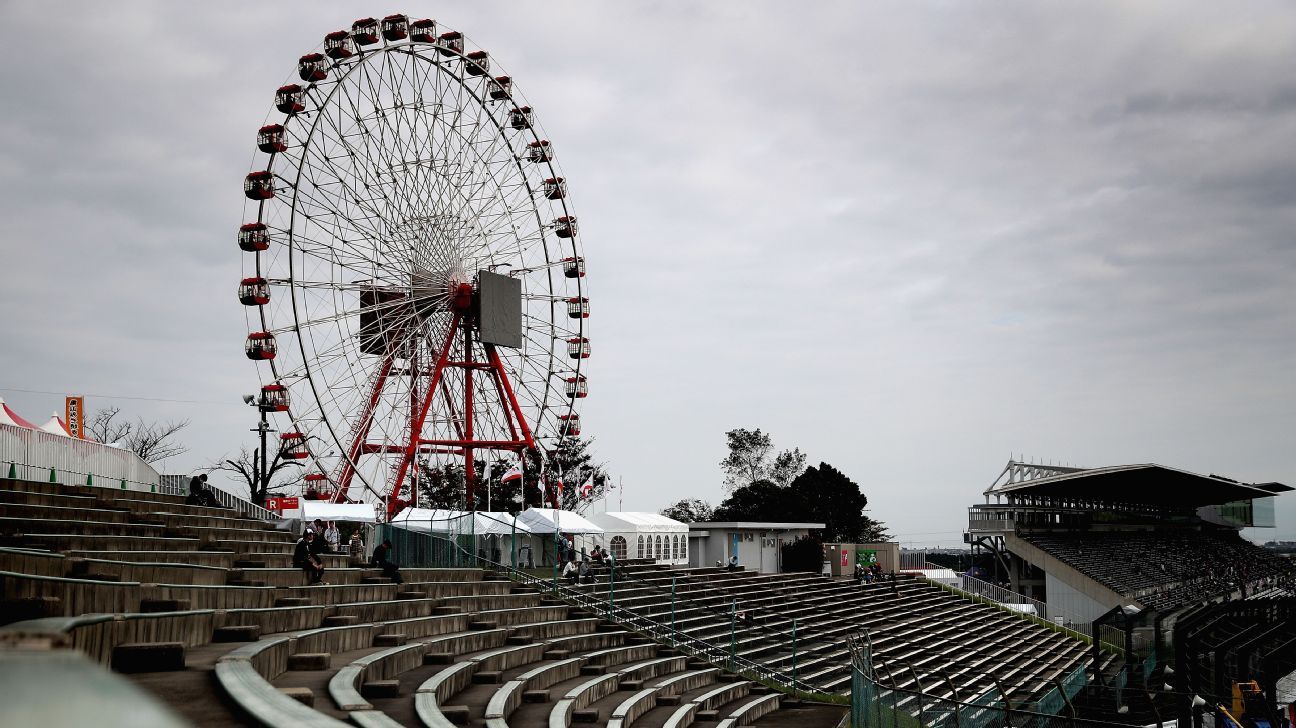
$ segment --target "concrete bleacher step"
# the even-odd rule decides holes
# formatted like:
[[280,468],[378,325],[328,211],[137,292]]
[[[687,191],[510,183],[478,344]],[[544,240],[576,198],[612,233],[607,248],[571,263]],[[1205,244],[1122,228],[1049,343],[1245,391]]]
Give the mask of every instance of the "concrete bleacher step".
[[292,654],[287,657],[287,669],[297,671],[313,671],[329,669],[331,661],[331,654],[326,652],[304,652]]
[[111,666],[113,670],[123,673],[132,673],[178,671],[185,669],[185,645],[180,642],[156,642],[152,643],[132,643],[120,644],[112,649]]

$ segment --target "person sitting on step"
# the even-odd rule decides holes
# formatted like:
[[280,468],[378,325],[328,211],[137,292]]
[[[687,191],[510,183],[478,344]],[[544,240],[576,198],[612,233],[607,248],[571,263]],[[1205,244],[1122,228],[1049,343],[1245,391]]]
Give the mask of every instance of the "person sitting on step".
[[375,548],[370,565],[375,568],[381,568],[383,577],[391,579],[395,584],[403,584],[403,579],[399,571],[399,566],[392,561],[392,545],[390,540],[384,540],[379,546]]
[[293,563],[294,567],[301,569],[311,578],[310,584],[326,584],[322,580],[324,568],[317,554],[312,551],[312,546],[315,536],[314,531],[308,530],[296,544],[293,557]]

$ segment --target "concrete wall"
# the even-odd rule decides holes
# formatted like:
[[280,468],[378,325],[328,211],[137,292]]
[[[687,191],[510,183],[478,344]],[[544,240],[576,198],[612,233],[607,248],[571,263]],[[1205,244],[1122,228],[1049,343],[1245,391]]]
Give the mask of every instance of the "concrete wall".
[[1058,578],[1046,572],[1045,585],[1049,618],[1055,620],[1060,618],[1068,622],[1090,622],[1111,609],[1089,595]]
[[739,564],[749,570],[765,573],[775,573],[779,571],[782,545],[807,534],[806,530],[784,531],[764,531],[757,529],[737,529],[711,528],[704,531],[691,531],[690,537],[689,565],[695,567],[715,566],[716,562],[727,564],[731,555],[737,555]]

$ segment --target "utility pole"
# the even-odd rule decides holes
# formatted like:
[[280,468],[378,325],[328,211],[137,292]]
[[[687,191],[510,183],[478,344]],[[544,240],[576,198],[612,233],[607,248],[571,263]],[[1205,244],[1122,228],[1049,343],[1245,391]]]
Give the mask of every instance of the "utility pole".
[[257,426],[251,430],[259,435],[259,458],[254,461],[253,466],[254,473],[253,484],[255,491],[250,494],[250,500],[259,505],[264,505],[264,496],[268,490],[269,481],[268,470],[267,435],[271,431],[267,418],[269,406],[264,393],[256,397],[246,395],[243,400],[248,404],[257,408],[260,416]]

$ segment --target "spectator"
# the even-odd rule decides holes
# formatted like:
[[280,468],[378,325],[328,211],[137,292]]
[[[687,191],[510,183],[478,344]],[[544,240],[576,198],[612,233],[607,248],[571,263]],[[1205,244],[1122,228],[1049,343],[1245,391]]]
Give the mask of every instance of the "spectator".
[[384,540],[379,546],[375,548],[370,564],[373,568],[381,568],[383,577],[391,579],[395,584],[403,584],[403,579],[399,571],[399,567],[392,559],[392,545],[390,540]]
[[330,553],[341,553],[340,544],[340,533],[335,522],[330,520],[327,524],[324,534],[326,543]]
[[322,581],[324,568],[316,553],[312,549],[312,545],[316,537],[313,531],[307,530],[295,547],[293,559],[294,567],[301,569],[309,575],[311,579],[310,584],[327,584]]
[[563,568],[562,575],[570,584],[575,584],[579,575],[579,570],[576,564],[574,555],[572,556]]
[[898,586],[896,578],[896,574],[894,570],[891,570],[888,575],[888,579],[890,583],[891,588],[892,596],[898,598]]
[[583,559],[580,563],[578,571],[580,583],[593,583],[593,577],[588,559]]
[[603,564],[605,560],[604,553],[600,547],[596,545],[591,554],[592,561],[596,564]]
[[322,564],[322,559],[317,558],[323,554],[329,553],[329,548],[322,532],[312,529],[308,529],[307,532],[312,538],[309,544],[309,549],[312,555],[316,557]]
[[315,519],[312,525],[317,537],[323,540],[326,530],[324,522],[320,519]]
[[738,559],[736,555],[732,555],[729,560],[727,567],[726,567],[728,571],[734,571],[739,568]]
[[364,545],[359,529],[351,533],[349,544],[349,552],[351,557],[356,558],[363,559],[364,549]]
[[210,491],[207,485],[208,475],[204,473],[196,476],[191,479],[189,486],[189,495],[186,500],[186,504],[191,505],[196,505],[208,507],[219,507],[214,496]]

